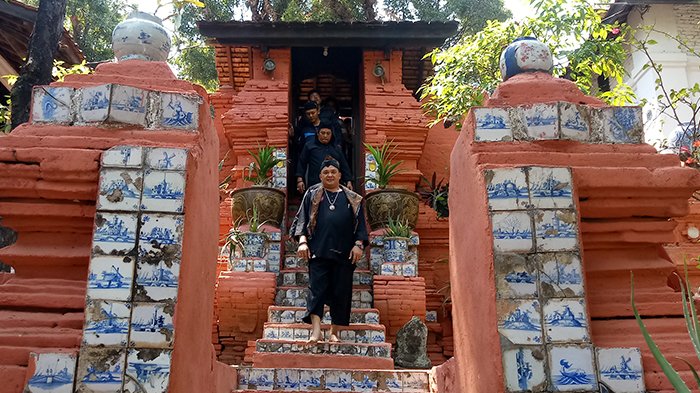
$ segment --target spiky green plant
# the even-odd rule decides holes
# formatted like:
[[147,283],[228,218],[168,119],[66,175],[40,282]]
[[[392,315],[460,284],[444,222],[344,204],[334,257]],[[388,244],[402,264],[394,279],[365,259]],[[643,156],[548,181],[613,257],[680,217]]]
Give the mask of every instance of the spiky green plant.
[[249,154],[253,157],[254,162],[251,165],[249,175],[244,177],[245,181],[250,181],[257,185],[264,185],[269,184],[271,178],[270,173],[271,171],[281,160],[275,157],[274,152],[276,148],[271,146],[266,146],[264,147],[260,147],[255,151],[247,150]]
[[392,140],[377,147],[372,146],[366,143],[364,145],[366,148],[374,158],[377,165],[376,176],[368,177],[368,180],[374,181],[380,189],[386,188],[392,178],[405,170],[397,168],[404,162],[401,160],[394,162],[396,155],[394,152],[396,147]]
[[407,219],[403,221],[400,217],[395,220],[391,219],[393,218],[389,216],[385,234],[385,237],[393,237],[410,238],[412,233],[411,232],[411,228]]

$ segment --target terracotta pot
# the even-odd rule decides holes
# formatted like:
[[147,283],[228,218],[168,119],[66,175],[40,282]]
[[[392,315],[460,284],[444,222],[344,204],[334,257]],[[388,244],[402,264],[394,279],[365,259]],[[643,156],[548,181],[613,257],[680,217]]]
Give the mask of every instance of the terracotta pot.
[[242,257],[247,258],[264,258],[267,244],[267,234],[260,232],[244,232],[237,235],[237,237],[240,243],[242,250]]
[[408,243],[409,239],[402,237],[384,237],[383,240],[383,248],[384,262],[405,262],[408,249]]
[[239,189],[231,193],[232,201],[232,215],[233,223],[239,222],[243,223],[247,222],[247,211],[250,216],[254,205],[256,207],[259,217],[259,222],[268,224],[279,228],[282,222],[284,216],[286,195],[282,191],[273,188],[256,186],[247,188]]
[[418,218],[420,200],[416,193],[398,189],[384,189],[369,193],[365,197],[368,224],[372,230],[376,230],[386,226],[390,218],[395,221],[398,220],[407,221],[411,228],[415,228]]

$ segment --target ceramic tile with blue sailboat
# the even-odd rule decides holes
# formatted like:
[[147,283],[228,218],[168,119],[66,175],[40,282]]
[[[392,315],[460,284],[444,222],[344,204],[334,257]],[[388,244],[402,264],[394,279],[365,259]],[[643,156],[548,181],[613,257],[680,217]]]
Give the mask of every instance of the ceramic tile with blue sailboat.
[[122,387],[124,380],[124,374],[126,367],[126,350],[121,348],[99,347],[85,347],[81,347],[78,363],[75,392],[106,393],[123,393]]
[[351,392],[353,387],[352,382],[352,373],[348,371],[338,370],[325,370],[325,385],[326,389],[335,392]]
[[104,122],[108,118],[111,94],[111,84],[86,87],[78,89],[78,95],[79,99],[77,113],[77,121],[83,123],[93,123]]
[[494,259],[497,296],[500,298],[536,298],[538,295],[538,270],[536,262],[527,259],[525,255],[517,254],[504,253],[502,254],[496,254]]
[[590,137],[590,126],[588,122],[588,108],[585,106],[567,102],[559,102],[560,125],[561,133],[561,139],[573,140],[583,142],[587,142]]
[[83,337],[83,344],[95,346],[100,345],[120,347],[126,345],[129,331],[129,325],[132,309],[131,303],[108,300],[89,299],[86,304],[85,319]]
[[147,125],[146,118],[149,91],[130,86],[118,85],[112,85],[112,94],[110,104],[109,121],[136,125],[144,127]]
[[324,370],[318,369],[300,369],[299,390],[306,390],[310,391],[322,389],[324,384],[323,385],[324,375]]
[[584,297],[584,277],[582,264],[578,253],[538,253],[536,257],[541,267],[540,280],[540,287],[543,296],[548,298],[557,297]]
[[113,213],[97,212],[95,218],[95,228],[93,234],[93,254],[98,255],[124,255],[131,254],[135,248],[136,242],[137,214],[122,213]]
[[546,360],[546,353],[543,346],[515,346],[504,351],[502,356],[504,377],[506,390],[509,392],[543,392],[547,390]]
[[131,330],[129,338],[131,347],[150,348],[171,348],[173,343],[174,327],[173,323],[174,305],[170,302],[160,302],[158,303],[134,303],[131,321]]
[[534,214],[535,231],[536,239],[536,247],[538,251],[569,251],[578,249],[578,225],[575,210],[537,210]]
[[419,393],[429,391],[429,385],[428,374],[423,372],[402,372],[402,380],[403,392],[408,393]]
[[599,379],[610,387],[616,393],[646,393],[640,348],[596,348],[596,353]]
[[594,363],[592,347],[585,345],[553,345],[548,347],[549,356],[550,382],[555,391],[597,391],[598,386]]
[[102,166],[105,167],[132,168],[141,168],[143,164],[143,147],[137,146],[115,146],[102,153]]
[[139,259],[147,258],[150,262],[154,263],[160,260],[171,260],[178,257],[181,247],[184,224],[184,216],[180,215],[149,213],[143,213],[141,216],[141,225],[139,235]]
[[35,367],[33,373],[28,379],[24,393],[72,393],[76,370],[77,361],[77,357],[75,353],[37,353],[31,352],[30,357]]
[[545,302],[543,310],[544,314],[545,336],[548,343],[557,342],[590,342],[589,325],[585,302],[583,298],[572,298],[570,299],[550,299]]
[[550,140],[559,138],[559,124],[558,103],[544,103],[521,107],[527,131],[528,138],[532,140]]
[[573,208],[573,183],[570,168],[530,167],[528,173],[528,178],[530,201],[535,208]]
[[510,124],[509,114],[507,110],[499,108],[473,108],[475,124],[475,132],[474,137],[476,142],[488,142],[513,141],[513,133]]
[[146,152],[146,164],[148,168],[156,170],[181,171],[187,170],[186,169],[188,154],[188,149],[170,148],[149,148]]
[[144,175],[143,188],[144,189],[141,204],[141,209],[145,211],[152,211],[178,213],[182,213],[184,208],[185,184],[185,176],[183,172],[171,171],[146,170]]
[[159,127],[164,128],[170,128],[186,130],[196,130],[198,126],[199,106],[200,100],[198,96],[193,96],[171,93],[162,93],[160,103],[161,117],[159,121]]
[[541,306],[539,300],[499,300],[497,303],[498,327],[499,333],[513,344],[534,345],[538,345],[543,343],[542,333]]
[[510,212],[496,212],[492,214],[492,229],[494,248],[496,252],[528,252],[532,250],[534,244],[531,217],[527,212],[519,211],[514,211]]
[[32,105],[32,122],[37,123],[69,124],[74,120],[74,115],[72,98],[75,89],[68,87],[36,86],[33,88]]
[[283,391],[299,391],[300,387],[300,371],[297,369],[285,369],[281,368],[276,370],[275,377],[275,389]]
[[123,211],[129,211],[138,212],[141,199],[142,172],[137,170],[110,168],[105,168],[100,171],[99,187],[99,191],[97,199],[97,210]]
[[164,393],[168,392],[172,351],[168,350],[156,351],[151,349],[131,348],[128,353],[126,373],[129,378],[125,378],[124,392],[160,393]]
[[139,258],[136,270],[136,289],[134,297],[135,301],[151,301],[176,300],[178,291],[180,268],[180,259],[176,257],[156,261],[146,258]]
[[132,289],[132,283],[134,275],[135,261],[135,256],[106,256],[96,255],[91,258],[89,266],[87,294],[88,299],[93,299],[116,300],[127,301],[131,299]]
[[254,368],[250,370],[248,383],[249,389],[255,390],[270,391],[274,389],[275,381],[275,369],[269,368]]
[[378,387],[378,371],[354,371],[352,374],[352,392],[375,392]]
[[528,187],[526,177],[526,168],[505,168],[501,169],[484,170],[484,174],[488,199],[489,207],[492,211],[525,209],[529,204]]

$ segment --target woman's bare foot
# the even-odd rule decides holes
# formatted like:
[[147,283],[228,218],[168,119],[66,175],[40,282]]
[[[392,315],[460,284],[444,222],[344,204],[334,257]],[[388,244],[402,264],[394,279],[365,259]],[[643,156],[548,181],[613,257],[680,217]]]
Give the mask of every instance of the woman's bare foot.
[[316,333],[313,333],[307,341],[308,346],[309,345],[312,345],[317,344],[320,340],[320,336],[321,336],[320,332]]
[[335,343],[341,342],[341,341],[336,334],[331,334],[328,342]]

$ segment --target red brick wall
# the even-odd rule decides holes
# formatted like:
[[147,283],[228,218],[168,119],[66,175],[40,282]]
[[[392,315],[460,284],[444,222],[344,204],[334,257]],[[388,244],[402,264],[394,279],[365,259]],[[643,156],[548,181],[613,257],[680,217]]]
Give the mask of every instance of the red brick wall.
[[414,316],[419,318],[424,321],[426,309],[425,286],[425,280],[421,277],[380,276],[376,275],[374,279],[373,287],[374,301],[375,308],[379,309],[380,315],[380,321],[386,328],[386,341],[394,344],[397,331]]

